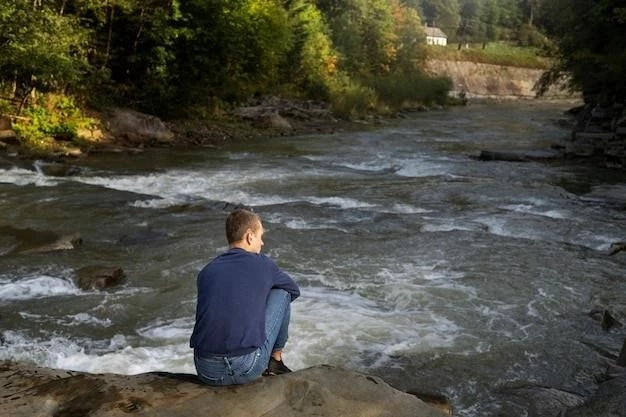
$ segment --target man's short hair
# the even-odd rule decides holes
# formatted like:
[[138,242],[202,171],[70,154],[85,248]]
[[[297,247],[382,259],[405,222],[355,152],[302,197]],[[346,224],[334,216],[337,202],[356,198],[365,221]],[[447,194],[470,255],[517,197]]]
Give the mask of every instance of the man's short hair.
[[261,222],[260,216],[250,210],[242,209],[236,209],[229,214],[226,220],[226,237],[229,244],[235,243],[243,240],[248,229],[255,231],[257,230]]

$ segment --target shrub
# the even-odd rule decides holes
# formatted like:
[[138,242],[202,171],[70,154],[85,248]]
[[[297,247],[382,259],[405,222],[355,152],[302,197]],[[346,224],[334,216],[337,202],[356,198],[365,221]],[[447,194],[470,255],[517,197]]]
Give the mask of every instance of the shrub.
[[13,126],[25,145],[32,148],[52,148],[56,146],[55,141],[59,140],[72,141],[77,139],[77,133],[79,129],[91,127],[96,123],[94,119],[87,117],[77,105],[72,97],[63,95],[47,94],[39,97],[35,103],[24,109],[23,114],[23,119],[18,120]]
[[358,82],[350,78],[344,74],[339,74],[329,83],[330,100],[333,111],[337,116],[348,119],[365,115],[370,111],[376,108],[378,100],[377,94],[373,89]]

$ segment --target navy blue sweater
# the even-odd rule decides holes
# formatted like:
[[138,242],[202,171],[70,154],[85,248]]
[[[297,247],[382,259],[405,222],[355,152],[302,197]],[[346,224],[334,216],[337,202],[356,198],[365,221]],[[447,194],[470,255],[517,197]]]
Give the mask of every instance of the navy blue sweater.
[[236,356],[252,352],[265,342],[265,309],[267,296],[272,288],[281,288],[290,293],[292,301],[300,295],[299,288],[292,278],[284,272],[269,258],[262,254],[251,253],[239,248],[232,248],[214,259],[201,270],[197,278],[197,292],[196,321],[190,341],[190,345],[198,356],[204,357],[215,355]]

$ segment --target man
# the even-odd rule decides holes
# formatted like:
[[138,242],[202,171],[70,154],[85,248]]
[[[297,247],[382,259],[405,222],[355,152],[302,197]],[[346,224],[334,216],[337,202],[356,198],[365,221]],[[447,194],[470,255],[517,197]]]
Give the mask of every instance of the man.
[[249,210],[237,209],[230,213],[226,220],[226,235],[229,245],[229,250],[215,258],[200,271],[197,278],[197,292],[196,321],[189,345],[194,349],[194,361],[198,375],[203,382],[212,385],[227,385],[242,384],[255,380],[263,374],[274,375],[291,372],[282,362],[282,350],[287,342],[290,317],[290,303],[300,295],[299,286],[270,259],[261,253],[264,230],[259,216]]

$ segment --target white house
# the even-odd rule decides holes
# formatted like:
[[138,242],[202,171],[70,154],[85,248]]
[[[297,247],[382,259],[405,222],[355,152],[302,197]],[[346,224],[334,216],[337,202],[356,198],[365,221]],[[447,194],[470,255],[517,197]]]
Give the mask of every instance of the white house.
[[440,29],[436,27],[425,27],[426,39],[427,44],[432,45],[436,45],[447,46],[447,35]]

